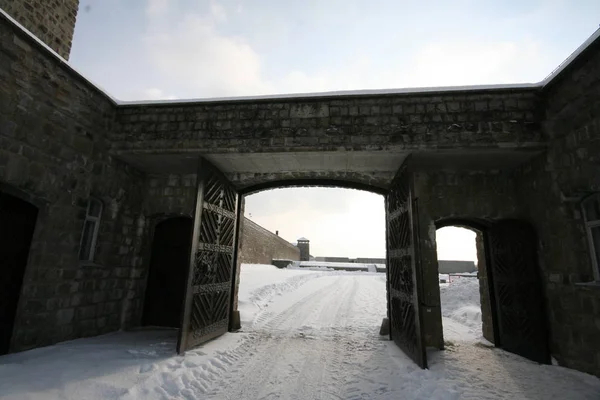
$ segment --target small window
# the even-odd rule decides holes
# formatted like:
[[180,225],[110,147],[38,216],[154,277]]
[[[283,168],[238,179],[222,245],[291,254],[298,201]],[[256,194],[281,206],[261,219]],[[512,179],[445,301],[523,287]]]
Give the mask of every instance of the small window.
[[80,246],[79,260],[83,261],[93,261],[94,257],[102,210],[102,204],[98,199],[90,198],[88,202],[85,221],[84,223]]
[[594,277],[595,281],[600,281],[600,203],[600,194],[596,194],[585,199],[582,204],[583,211],[589,243],[592,261]]

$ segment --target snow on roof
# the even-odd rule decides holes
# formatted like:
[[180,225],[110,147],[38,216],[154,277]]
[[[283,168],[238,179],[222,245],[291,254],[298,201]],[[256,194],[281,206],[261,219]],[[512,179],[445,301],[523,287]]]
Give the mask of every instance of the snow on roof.
[[540,83],[542,87],[546,86],[561,73],[572,63],[594,42],[600,38],[600,27],[565,60],[553,71],[543,80]]
[[597,30],[562,63],[542,81],[535,83],[507,84],[474,85],[454,86],[428,87],[403,88],[368,90],[347,90],[323,92],[264,95],[184,99],[121,101],[116,99],[100,86],[87,78],[70,64],[61,56],[0,8],[0,14],[43,47],[60,62],[102,93],[115,104],[120,106],[135,105],[160,105],[211,102],[221,102],[292,99],[315,98],[346,96],[362,96],[402,94],[413,94],[439,92],[447,92],[493,90],[500,90],[542,88],[547,85],[572,63],[576,59],[594,42],[600,38],[600,29]]
[[310,241],[306,238],[304,237],[302,237],[296,240],[300,241]]
[[516,90],[536,88],[542,87],[539,83],[523,83],[519,84],[499,84],[477,85],[451,86],[381,89],[346,90],[319,92],[262,95],[250,96],[214,97],[210,98],[177,99],[155,100],[127,101],[120,101],[118,105],[129,106],[146,105],[181,104],[211,102],[257,101],[260,100],[274,100],[324,98],[346,96],[369,96],[403,94],[437,93],[471,91],[511,89]]

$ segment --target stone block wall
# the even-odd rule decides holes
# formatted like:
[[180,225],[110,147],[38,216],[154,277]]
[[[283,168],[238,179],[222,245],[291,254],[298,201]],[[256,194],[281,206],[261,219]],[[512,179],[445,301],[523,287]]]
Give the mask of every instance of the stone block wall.
[[544,129],[550,140],[549,149],[546,153],[521,169],[519,182],[522,208],[536,229],[539,237],[539,250],[542,274],[546,292],[552,355],[563,365],[581,370],[600,376],[600,285],[580,286],[582,282],[593,281],[591,255],[581,211],[581,201],[585,194],[600,191],[600,47],[598,40],[545,89],[546,109]]
[[68,60],[69,58],[79,4],[79,0],[0,0],[0,8],[6,12],[18,22],[41,40],[65,59]]
[[[39,205],[39,214],[24,280],[11,347],[15,351],[78,337],[94,335],[120,329],[133,268],[143,264],[139,251],[142,236],[139,228],[144,175],[108,155],[107,132],[113,128],[115,105],[94,87],[81,78],[5,18],[0,15],[0,183],[23,193]],[[80,240],[89,196],[94,196],[103,202],[103,210],[94,263],[81,263],[78,258]]]
[[117,114],[117,126],[113,137],[115,154],[124,154],[136,151],[149,153],[168,150],[175,152],[181,149],[200,153],[251,152],[323,151],[352,150],[378,150],[394,148],[410,150],[468,148],[528,147],[540,145],[544,140],[539,123],[541,108],[539,89],[482,90],[478,91],[332,97],[267,100],[253,100],[134,105],[119,107]]
[[240,253],[240,263],[271,264],[273,259],[286,259],[300,261],[300,249],[287,241],[248,219],[244,218],[242,229],[243,234],[242,241],[242,245]]

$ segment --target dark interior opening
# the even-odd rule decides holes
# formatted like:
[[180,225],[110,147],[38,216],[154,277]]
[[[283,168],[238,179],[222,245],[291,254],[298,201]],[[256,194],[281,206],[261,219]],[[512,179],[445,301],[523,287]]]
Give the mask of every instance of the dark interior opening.
[[153,238],[150,263],[146,291],[142,324],[148,326],[179,327],[180,323],[192,238],[193,223],[192,219],[185,217],[175,217],[163,221],[156,225]]
[[0,354],[8,354],[10,347],[10,343],[15,321],[18,303],[21,291],[30,248],[37,218],[38,210],[34,205],[6,193],[0,192]]

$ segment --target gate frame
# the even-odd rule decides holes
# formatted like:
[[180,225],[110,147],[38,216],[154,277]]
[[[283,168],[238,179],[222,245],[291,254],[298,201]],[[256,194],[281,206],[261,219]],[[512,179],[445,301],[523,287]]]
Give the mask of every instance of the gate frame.
[[[494,346],[501,349],[501,340],[499,332],[498,309],[495,294],[494,278],[491,266],[491,255],[490,251],[488,231],[494,224],[497,220],[490,220],[475,218],[452,217],[437,219],[434,223],[436,230],[446,227],[459,227],[472,230],[476,230],[482,233],[486,266],[486,272],[488,283],[488,297],[490,304],[492,323],[492,327],[494,338]],[[439,265],[438,270],[439,273]]]

